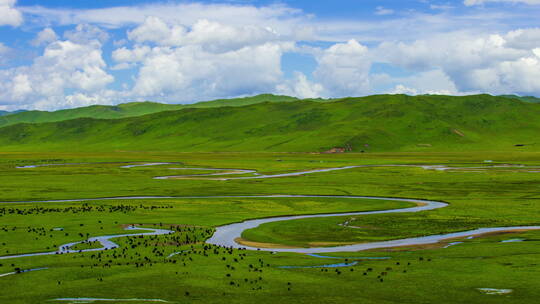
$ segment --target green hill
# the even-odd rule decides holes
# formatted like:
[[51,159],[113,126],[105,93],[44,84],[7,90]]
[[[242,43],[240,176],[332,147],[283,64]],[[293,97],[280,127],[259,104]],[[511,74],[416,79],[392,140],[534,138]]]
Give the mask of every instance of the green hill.
[[18,113],[4,112],[0,111],[0,127],[21,123],[31,123],[54,122],[79,118],[89,118],[114,119],[138,116],[165,111],[177,110],[187,108],[205,108],[227,106],[241,106],[263,102],[280,102],[293,101],[298,99],[292,97],[267,94],[257,95],[258,96],[230,99],[223,99],[184,105],[178,104],[164,104],[152,102],[134,102],[122,104],[115,106],[96,105],[72,109],[60,110],[52,112],[42,111],[26,111]]
[[489,95],[480,95],[459,97],[438,96],[377,95],[360,98],[348,98],[326,103],[306,101],[271,103],[267,102],[238,107],[190,108],[115,120],[83,118],[52,123],[30,124],[19,124],[0,128],[0,149],[6,151],[112,151],[116,150],[145,151],[325,151],[335,147],[351,147],[353,151],[538,151],[540,146],[540,104],[523,102]]
[[540,103],[540,98],[539,98],[532,96],[526,96],[508,95],[501,95],[501,97],[504,97],[518,100],[526,102],[531,102]]
[[16,111],[11,112],[9,111],[0,111],[0,116],[15,114],[23,112],[25,112],[25,110],[18,110]]
[[208,108],[212,107],[233,106],[242,106],[260,103],[263,102],[289,102],[298,100],[298,98],[288,96],[268,94],[261,94],[255,96],[249,97],[230,99],[220,99],[211,101],[201,102],[185,106],[185,108]]

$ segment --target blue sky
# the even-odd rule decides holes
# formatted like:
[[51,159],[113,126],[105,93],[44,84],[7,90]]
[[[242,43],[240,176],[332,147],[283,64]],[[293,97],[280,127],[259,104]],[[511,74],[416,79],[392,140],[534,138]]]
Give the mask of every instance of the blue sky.
[[0,0],[0,110],[31,109],[51,110],[97,104],[112,104],[140,100],[181,103],[265,93],[286,94],[305,98],[355,96],[386,93],[463,95],[480,93],[501,94],[540,95],[540,0],[468,0],[440,1],[426,0],[380,1],[362,0],[306,1],[168,1],[118,0],[70,1]]

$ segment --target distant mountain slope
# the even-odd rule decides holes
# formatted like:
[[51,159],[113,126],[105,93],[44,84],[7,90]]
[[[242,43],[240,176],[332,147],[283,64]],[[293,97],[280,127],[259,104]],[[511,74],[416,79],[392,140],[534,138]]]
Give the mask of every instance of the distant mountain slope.
[[227,106],[240,106],[263,102],[284,102],[297,100],[296,98],[287,96],[280,96],[268,94],[256,95],[258,96],[230,99],[224,99],[184,105],[176,104],[164,104],[152,102],[135,102],[122,104],[115,106],[109,106],[97,105],[51,112],[43,111],[27,111],[14,114],[7,112],[8,116],[0,114],[0,127],[21,123],[30,123],[53,122],[79,118],[89,118],[114,119],[138,116],[165,111],[177,110],[187,108],[205,108]]
[[194,108],[162,112],[143,116],[112,120],[83,118],[52,123],[32,124],[19,124],[0,128],[0,151],[112,151],[116,150],[163,151],[323,151],[338,147],[350,148],[354,151],[513,151],[519,150],[540,151],[540,104],[524,102],[486,95],[467,96],[461,97],[435,96],[379,95],[361,98],[347,98],[332,102],[312,102],[304,101],[273,103],[261,103],[238,107]]
[[11,111],[13,112],[7,111],[0,111],[0,116],[15,114],[23,112],[25,112],[25,110],[19,110],[15,111]]
[[211,101],[201,102],[185,106],[185,108],[208,108],[212,107],[233,106],[242,106],[254,104],[264,102],[286,102],[297,101],[298,98],[288,96],[268,94],[262,94],[254,96],[242,98],[228,99],[220,99]]
[[540,103],[540,98],[539,98],[532,96],[526,96],[508,95],[501,95],[501,97],[511,98],[514,99],[526,102],[531,102]]

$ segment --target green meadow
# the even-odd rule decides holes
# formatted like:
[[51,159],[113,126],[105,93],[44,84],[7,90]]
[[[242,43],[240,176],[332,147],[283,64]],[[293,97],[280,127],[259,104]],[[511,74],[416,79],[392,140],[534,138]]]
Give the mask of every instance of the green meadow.
[[[532,231],[487,235],[483,237],[457,240],[463,243],[445,248],[449,241],[431,246],[373,250],[361,252],[324,254],[337,259],[319,258],[301,254],[223,249],[203,243],[217,226],[249,219],[284,215],[379,210],[410,207],[412,203],[338,198],[198,198],[182,199],[98,200],[77,202],[37,203],[10,203],[1,205],[0,228],[1,255],[50,251],[56,246],[102,235],[133,233],[122,230],[127,225],[174,230],[172,235],[115,239],[120,247],[114,250],[0,260],[0,274],[25,269],[48,268],[0,277],[0,303],[43,303],[59,298],[160,299],[176,303],[320,302],[403,303],[535,303],[540,295],[537,286],[540,275],[539,254],[540,232]],[[249,241],[302,247],[376,241],[468,230],[483,227],[538,225],[540,174],[517,168],[488,169],[481,171],[439,171],[413,167],[370,167],[271,179],[213,180],[208,178],[155,180],[155,176],[213,173],[215,171],[171,170],[167,168],[207,168],[252,169],[261,174],[273,174],[351,165],[413,164],[418,165],[441,164],[457,167],[470,167],[506,164],[540,165],[540,155],[536,153],[379,153],[316,154],[308,153],[171,153],[150,152],[86,153],[5,153],[1,157],[0,189],[4,201],[17,201],[134,196],[201,196],[286,194],[387,196],[439,200],[451,204],[445,208],[417,213],[389,214],[297,220],[267,224],[245,232],[243,238]],[[120,168],[125,165],[151,162],[170,162],[174,164],[146,167]],[[501,295],[487,294],[477,288],[511,289],[512,293]],[[345,267],[279,268],[283,266],[317,266],[355,262]],[[28,164],[73,164],[32,168],[15,168]],[[76,249],[100,247],[95,244],[81,244]],[[512,239],[525,240],[521,242],[500,243]],[[134,303],[117,300],[113,303]],[[347,220],[348,227],[339,225]]]
[[[540,226],[540,122],[540,105],[534,97],[476,95],[463,97],[386,95],[330,100],[298,100],[288,96],[262,95],[238,99],[209,101],[187,106],[150,103],[133,103],[116,106],[97,106],[52,112],[2,113],[0,127],[0,303],[102,303],[152,303],[378,303],[537,303],[540,298],[540,230],[517,230],[444,240],[437,243],[316,255],[226,248],[205,243],[220,226],[255,219],[295,215],[332,214],[336,216],[271,222],[243,231],[240,242],[263,248],[293,248],[330,247],[452,233],[491,227]],[[392,198],[424,199],[448,203],[447,207],[414,213],[393,213],[347,216],[342,213],[410,208],[418,205]],[[59,246],[80,241],[70,249],[80,252],[10,258],[5,256],[58,251]],[[90,237],[128,235],[110,239],[120,247],[103,250],[100,242],[86,242]],[[270,178],[255,177],[351,166],[365,166],[339,170]],[[170,234],[140,236],[156,229],[170,230]],[[282,197],[286,195],[301,195],[313,197]],[[366,196],[359,200],[346,196]]]

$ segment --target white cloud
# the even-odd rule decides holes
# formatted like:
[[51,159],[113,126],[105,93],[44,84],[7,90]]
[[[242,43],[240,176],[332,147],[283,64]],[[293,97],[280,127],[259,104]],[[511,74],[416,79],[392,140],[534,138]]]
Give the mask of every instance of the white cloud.
[[418,90],[414,88],[408,87],[404,86],[406,85],[399,84],[398,86],[397,84],[393,90],[388,93],[391,94],[401,94],[414,95],[418,95]]
[[396,94],[404,94],[415,95],[424,94],[447,95],[458,95],[460,93],[451,79],[440,69],[423,72],[407,77],[399,77],[395,78],[389,77],[384,81],[394,84],[394,88],[389,91],[389,93]]
[[64,38],[73,42],[83,44],[88,43],[94,41],[99,41],[101,44],[108,40],[109,34],[98,27],[93,25],[87,24],[78,24],[74,30],[69,30],[64,33]]
[[[475,10],[462,11],[458,10],[453,11],[443,10],[426,13],[416,10],[403,10],[399,13],[376,20],[319,18],[303,11],[283,4],[279,5],[259,6],[245,4],[249,1],[234,1],[236,4],[196,3],[184,3],[167,2],[128,6],[81,10],[73,9],[51,9],[38,6],[18,7],[24,12],[27,23],[44,26],[55,25],[92,24],[110,28],[133,27],[143,24],[149,16],[159,18],[163,23],[177,25],[180,32],[183,28],[192,28],[194,24],[201,20],[206,20],[233,27],[252,26],[271,29],[280,34],[281,39],[287,40],[343,42],[353,38],[365,44],[393,40],[412,40],[434,35],[456,31],[467,31],[481,33],[531,26],[531,16],[540,13],[540,10],[531,8],[519,11]],[[384,10],[389,10],[385,7],[380,8]]]
[[32,92],[32,88],[29,79],[28,75],[24,74],[17,74],[13,79],[12,91],[11,93],[14,99],[18,100],[24,98],[24,97]]
[[505,38],[505,46],[518,49],[529,49],[537,47],[540,47],[540,28],[531,28],[527,29],[520,29],[512,31],[505,35],[504,40]]
[[206,20],[196,21],[192,27],[166,22],[156,17],[148,17],[143,24],[128,32],[128,38],[137,43],[132,48],[124,47],[115,50],[111,56],[118,63],[113,69],[124,69],[139,66],[138,74],[135,78],[131,94],[136,99],[188,101],[242,95],[246,95],[273,91],[282,79],[281,58],[283,52],[294,49],[294,43],[286,41],[281,41],[279,35],[270,29],[257,26],[232,26]]
[[[105,63],[102,57],[101,44],[96,40],[90,41],[86,44],[80,44],[67,40],[53,42],[46,47],[42,55],[34,59],[33,65],[0,70],[0,99],[5,104],[12,104],[14,108],[23,108],[54,109],[73,106],[87,105],[79,98],[79,103],[75,104],[72,98],[67,98],[70,94],[65,93],[69,91],[79,92],[73,96],[82,94],[91,95],[103,90],[110,83],[115,79],[105,71]],[[89,98],[87,102],[93,102]]]
[[53,29],[48,27],[39,32],[34,40],[31,41],[31,44],[35,46],[39,46],[44,44],[48,44],[58,39],[57,35]]
[[321,97],[324,93],[324,89],[322,85],[318,83],[315,83],[307,79],[306,75],[300,72],[295,72],[294,79],[286,81],[276,86],[276,93],[290,96],[294,96],[300,98],[314,98]]
[[162,47],[154,47],[152,51],[143,61],[133,88],[133,94],[144,97],[150,97],[155,100],[160,100],[164,97],[179,101],[188,101],[227,96],[233,96],[272,91],[281,78],[280,60],[283,50],[283,45],[267,43],[262,45],[245,47],[238,50],[219,53],[206,52],[201,46],[194,45],[176,48]]
[[140,62],[144,60],[147,55],[151,52],[151,48],[145,45],[141,46],[142,45],[136,45],[133,49],[129,49],[125,47],[120,48],[113,51],[112,56],[115,61],[123,63],[129,63]]
[[487,68],[472,70],[465,78],[470,81],[470,87],[497,94],[511,93],[514,92],[532,94],[536,95],[540,94],[540,82],[538,82],[540,75],[540,59],[536,57],[525,57],[514,61],[509,61],[501,62]]
[[540,0],[464,0],[464,4],[467,6],[481,5],[487,3],[493,2],[506,3],[522,3],[532,5],[536,5],[540,4]]
[[371,65],[371,61],[368,48],[353,39],[345,43],[338,43],[316,55],[318,65],[314,73],[314,77],[318,82],[322,84],[329,94],[336,96],[363,95],[370,91],[369,73]]
[[263,28],[255,25],[234,27],[203,19],[198,21],[193,25],[192,29],[186,36],[187,43],[200,45],[209,50],[218,51],[238,49],[242,47],[260,44],[278,40],[279,36],[276,31],[269,27]]
[[264,28],[256,26],[232,26],[210,21],[203,19],[196,22],[190,29],[181,25],[169,25],[159,18],[155,17],[148,17],[143,24],[128,33],[130,39],[140,43],[151,42],[163,46],[174,46],[199,45],[208,50],[217,52],[242,48],[242,47],[264,43],[278,40],[279,36],[276,32],[269,28]]
[[[496,94],[519,93],[536,95],[540,94],[540,37],[538,29],[521,29],[504,34],[474,35],[467,33],[454,33],[406,43],[402,42],[385,42],[376,47],[368,48],[352,39],[346,43],[338,43],[314,53],[318,64],[313,76],[314,82],[310,82],[300,76],[278,87],[278,92],[288,92],[301,97],[301,88],[318,87],[317,94],[327,97],[361,95],[380,93],[441,94],[489,93]],[[371,74],[372,62],[387,63],[391,69],[399,68],[412,73],[407,77],[384,74]]]
[[385,8],[381,6],[377,6],[376,9],[375,14],[380,16],[385,15],[390,15],[394,14],[394,10]]
[[[384,7],[378,7],[376,13],[387,17],[371,20],[334,20],[315,17],[284,5],[265,6],[168,2],[167,3],[85,10],[51,9],[40,7],[16,7],[25,13],[25,24],[76,25],[75,29],[64,32],[62,42],[49,27],[42,31],[33,42],[46,46],[44,54],[36,58],[31,66],[0,70],[0,100],[46,109],[79,105],[146,99],[170,102],[189,102],[197,100],[272,92],[303,97],[322,97],[354,96],[390,92],[461,94],[465,92],[518,93],[538,94],[538,61],[540,57],[540,29],[526,28],[516,31],[518,22],[529,23],[526,19],[536,12],[537,7],[527,7],[526,13],[471,8],[464,14],[443,5],[431,5],[432,14],[402,10],[397,14]],[[109,34],[102,27],[116,28],[127,27],[127,37],[113,42],[111,70],[130,70],[118,74],[131,76],[133,83],[122,78],[122,89],[115,91],[106,88],[114,80],[107,72],[101,49]],[[283,52],[301,52],[311,54],[317,63],[313,72],[306,70],[294,74],[293,79],[285,79],[280,66]],[[387,63],[389,73],[371,74],[373,62]],[[330,47],[306,47],[304,41],[333,43]],[[392,76],[392,68],[413,74],[406,77]]]
[[63,25],[84,24],[95,24],[106,27],[114,28],[137,25],[144,23],[148,16],[155,16],[168,23],[179,24],[186,26],[192,25],[201,19],[205,19],[234,26],[248,25],[269,26],[275,28],[281,32],[290,32],[296,30],[295,22],[307,16],[300,10],[283,5],[274,5],[258,7],[251,5],[241,5],[197,3],[163,3],[81,10],[73,9],[51,9],[39,6],[21,7],[20,9],[27,15],[52,23]]
[[96,42],[84,45],[76,43],[69,41],[59,41],[48,46],[45,50],[44,54],[36,59],[34,66],[44,70],[51,70],[52,76],[61,78],[69,87],[86,91],[92,91],[103,87],[114,80],[103,70],[105,63],[102,58],[101,45]]
[[8,25],[16,27],[22,24],[23,18],[21,12],[15,8],[16,0],[0,0],[0,26],[4,25]]
[[439,69],[449,77],[459,91],[480,91],[496,94],[518,92],[524,92],[532,94],[540,94],[540,84],[537,80],[539,68],[538,61],[533,48],[540,45],[540,37],[537,29],[523,29],[502,35],[496,34],[492,35],[476,36],[460,33],[449,35],[441,35],[435,38],[420,40],[410,43],[383,43],[373,52],[379,54],[377,59],[412,71],[424,71]]
[[458,71],[485,66],[494,62],[519,58],[527,54],[528,51],[505,47],[506,40],[501,35],[491,35],[481,36],[458,33],[454,34],[442,35],[428,39],[417,40],[411,43],[395,42],[382,43],[378,48],[377,52],[383,58],[387,58],[389,62],[414,70],[432,69],[433,67],[444,66],[449,71],[454,70]]
[[[30,42],[34,45],[46,45],[42,55],[35,58],[31,65],[8,69],[0,71],[0,101],[5,104],[14,104],[14,108],[23,108],[54,109],[76,105],[68,97],[67,92],[78,92],[74,94],[92,94],[103,89],[115,79],[105,71],[106,64],[102,57],[101,43],[108,35],[93,25],[79,25],[74,29],[64,33],[65,40],[59,40],[53,29],[47,27],[38,33],[35,39]],[[77,106],[85,105],[80,97]]]
[[185,27],[180,25],[171,27],[161,19],[155,16],[151,16],[146,18],[143,23],[128,33],[128,38],[137,42],[152,42],[163,45],[179,45],[186,31]]

